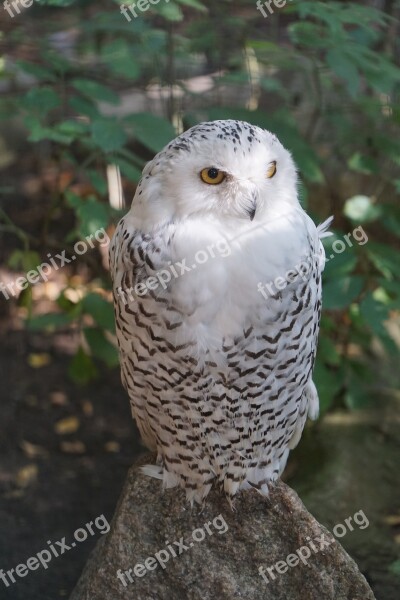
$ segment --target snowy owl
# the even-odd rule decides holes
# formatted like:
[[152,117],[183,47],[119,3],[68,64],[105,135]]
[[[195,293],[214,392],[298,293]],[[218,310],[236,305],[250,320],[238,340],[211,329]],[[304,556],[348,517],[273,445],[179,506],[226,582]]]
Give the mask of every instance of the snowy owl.
[[145,445],[157,453],[157,465],[145,467],[145,473],[161,478],[165,487],[182,486],[190,502],[202,502],[214,484],[221,486],[230,502],[239,490],[254,488],[267,496],[269,483],[275,481],[283,471],[290,451],[299,442],[307,416],[313,419],[318,415],[318,395],[312,379],[321,307],[321,275],[326,257],[320,239],[325,236],[330,219],[317,228],[298,202],[296,168],[289,152],[285,149],[274,134],[248,123],[234,120],[222,120],[197,124],[171,142],[145,167],[129,212],[119,223],[109,249],[122,380],[130,398],[132,411]]

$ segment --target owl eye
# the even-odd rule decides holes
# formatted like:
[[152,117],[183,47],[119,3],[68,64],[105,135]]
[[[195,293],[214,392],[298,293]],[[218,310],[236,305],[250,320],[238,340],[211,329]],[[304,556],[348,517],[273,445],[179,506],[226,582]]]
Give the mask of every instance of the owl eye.
[[212,185],[217,185],[221,183],[226,178],[226,174],[222,171],[216,168],[212,167],[210,168],[205,168],[200,172],[200,176],[203,182]]
[[276,173],[277,172],[276,161],[272,161],[269,166],[268,170],[267,171],[267,178],[272,178]]

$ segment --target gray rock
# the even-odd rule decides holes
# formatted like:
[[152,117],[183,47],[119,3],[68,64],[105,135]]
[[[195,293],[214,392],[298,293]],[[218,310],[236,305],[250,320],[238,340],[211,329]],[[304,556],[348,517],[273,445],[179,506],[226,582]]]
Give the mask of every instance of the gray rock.
[[[136,464],[130,471],[112,522],[110,532],[99,542],[69,600],[312,600],[374,600],[374,595],[354,562],[331,534],[309,514],[295,492],[280,481],[272,488],[269,499],[262,498],[256,491],[243,492],[236,498],[233,512],[224,497],[216,490],[210,494],[204,507],[189,507],[181,491],[174,489],[162,492],[160,481],[143,475],[138,468],[141,464],[154,462],[154,458],[148,456]],[[264,568],[264,579],[259,572],[260,567]]]

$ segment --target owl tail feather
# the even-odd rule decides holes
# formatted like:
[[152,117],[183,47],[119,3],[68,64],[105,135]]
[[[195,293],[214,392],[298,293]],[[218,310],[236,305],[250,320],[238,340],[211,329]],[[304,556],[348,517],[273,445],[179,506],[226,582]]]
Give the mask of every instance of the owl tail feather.
[[328,230],[330,226],[333,221],[334,218],[335,217],[331,216],[322,223],[317,226],[317,230],[319,238],[322,239],[330,236],[334,234]]
[[294,449],[299,442],[302,434],[307,416],[312,420],[316,420],[318,418],[319,410],[319,397],[314,382],[310,379],[305,388],[302,399],[302,407],[307,411],[302,418],[299,419],[294,430],[293,435],[289,442],[288,449]]
[[158,465],[145,465],[139,468],[144,475],[158,479],[163,480],[163,467],[162,467]]

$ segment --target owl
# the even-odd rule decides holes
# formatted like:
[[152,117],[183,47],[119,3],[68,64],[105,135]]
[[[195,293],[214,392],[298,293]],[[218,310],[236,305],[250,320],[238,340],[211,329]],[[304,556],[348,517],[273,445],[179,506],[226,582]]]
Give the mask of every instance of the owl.
[[321,305],[321,274],[326,256],[320,239],[326,235],[330,219],[317,228],[299,204],[296,168],[290,154],[271,132],[238,120],[220,120],[198,124],[169,143],[144,169],[129,212],[119,222],[109,250],[122,381],[130,397],[132,412],[145,445],[157,454],[157,464],[144,467],[145,473],[162,479],[165,488],[182,486],[190,503],[203,501],[215,483],[231,502],[239,490],[255,489],[264,495],[284,469],[290,449],[298,445],[307,417],[317,418],[319,403],[312,375],[316,351]]

